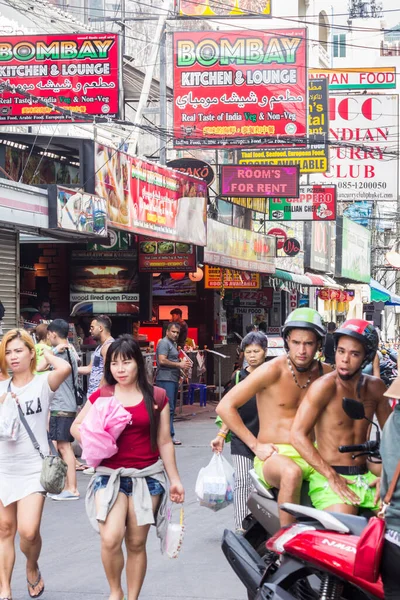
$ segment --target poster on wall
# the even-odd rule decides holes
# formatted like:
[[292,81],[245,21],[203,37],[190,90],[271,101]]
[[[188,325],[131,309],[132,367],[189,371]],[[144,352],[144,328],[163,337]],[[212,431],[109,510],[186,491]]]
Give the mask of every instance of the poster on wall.
[[107,237],[107,207],[106,200],[95,195],[59,186],[52,185],[48,187],[49,209],[49,225],[51,229],[69,230],[75,233],[92,234],[100,236]]
[[196,249],[193,245],[181,242],[174,242],[139,236],[139,271],[142,272],[196,272]]
[[185,17],[189,16],[196,17],[206,18],[218,16],[231,17],[258,17],[262,16],[264,18],[272,16],[271,11],[271,6],[272,0],[231,0],[223,3],[218,0],[176,0],[177,15]]
[[316,186],[300,186],[300,193],[298,198],[274,198],[269,200],[269,210],[270,220],[275,221],[334,221],[336,218],[336,186]]
[[[0,78],[14,89],[2,89],[1,96],[0,124],[21,124],[71,121],[71,115],[62,114],[39,101],[43,100],[66,110],[74,111],[74,122],[88,121],[80,115],[119,117],[119,58],[118,35],[107,33],[70,33],[68,34],[53,34],[0,37]],[[22,93],[18,93],[14,86],[21,86]]]
[[259,289],[261,286],[261,278],[259,273],[253,273],[241,272],[230,269],[223,269],[219,267],[205,265],[204,270],[204,287],[207,289],[218,289],[222,287],[222,277],[224,288],[241,289]]
[[96,144],[95,153],[96,193],[107,199],[110,222],[111,226],[140,234],[202,246],[207,244],[206,221],[207,186],[206,182],[180,172],[124,154],[102,145]]
[[178,148],[193,147],[220,147],[255,146],[290,142],[305,145],[307,132],[307,72],[306,48],[307,42],[305,29],[266,31],[240,30],[236,31],[184,32],[173,33],[174,47],[174,146]]

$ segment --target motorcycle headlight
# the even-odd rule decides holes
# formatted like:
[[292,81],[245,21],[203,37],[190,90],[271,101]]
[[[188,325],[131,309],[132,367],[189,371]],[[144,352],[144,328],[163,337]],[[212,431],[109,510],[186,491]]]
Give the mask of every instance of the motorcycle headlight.
[[292,539],[298,535],[306,531],[315,530],[315,527],[309,526],[302,524],[297,523],[293,525],[279,531],[265,543],[268,549],[277,553],[280,554],[284,553],[285,549],[285,544]]

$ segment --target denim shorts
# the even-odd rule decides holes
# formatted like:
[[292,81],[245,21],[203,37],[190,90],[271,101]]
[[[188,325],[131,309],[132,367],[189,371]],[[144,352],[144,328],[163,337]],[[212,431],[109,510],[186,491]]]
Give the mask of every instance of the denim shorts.
[[[159,481],[151,477],[145,477],[146,480],[150,494],[150,495],[154,496],[161,495],[165,492],[164,488]],[[120,477],[120,489],[119,491],[123,493],[127,496],[132,496],[132,479],[129,477]],[[96,477],[93,490],[95,493],[101,489],[106,488],[110,476],[104,475],[100,475]]]

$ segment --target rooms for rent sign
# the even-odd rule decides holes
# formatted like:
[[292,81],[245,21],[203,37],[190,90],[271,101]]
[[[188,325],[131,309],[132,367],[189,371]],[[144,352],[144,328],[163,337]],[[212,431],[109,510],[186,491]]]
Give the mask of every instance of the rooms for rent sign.
[[208,147],[279,144],[289,141],[304,144],[307,130],[306,29],[294,29],[271,32],[233,31],[174,33],[174,147]]

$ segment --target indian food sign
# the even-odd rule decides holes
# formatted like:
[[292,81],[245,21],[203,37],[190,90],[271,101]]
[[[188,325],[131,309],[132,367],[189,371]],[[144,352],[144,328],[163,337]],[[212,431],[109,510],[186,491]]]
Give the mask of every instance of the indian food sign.
[[254,146],[292,142],[305,145],[307,130],[306,29],[294,29],[271,32],[257,31],[180,32],[174,34],[174,146],[181,148],[189,147]]
[[110,225],[116,228],[152,237],[202,246],[206,246],[206,214],[207,186],[206,182],[174,170],[127,155],[102,145],[96,145],[95,157],[96,193],[107,199]]
[[[90,34],[66,34],[0,37],[0,123],[11,124],[70,121],[71,117],[67,114],[62,114],[43,102],[74,112],[74,121],[87,121],[83,115],[119,118],[119,58],[118,35],[106,33]],[[2,87],[2,83],[12,87],[20,86],[22,93]]]
[[190,244],[182,242],[175,242],[163,240],[158,240],[154,238],[148,238],[139,236],[139,272],[194,272],[196,269],[196,254],[195,247]]

